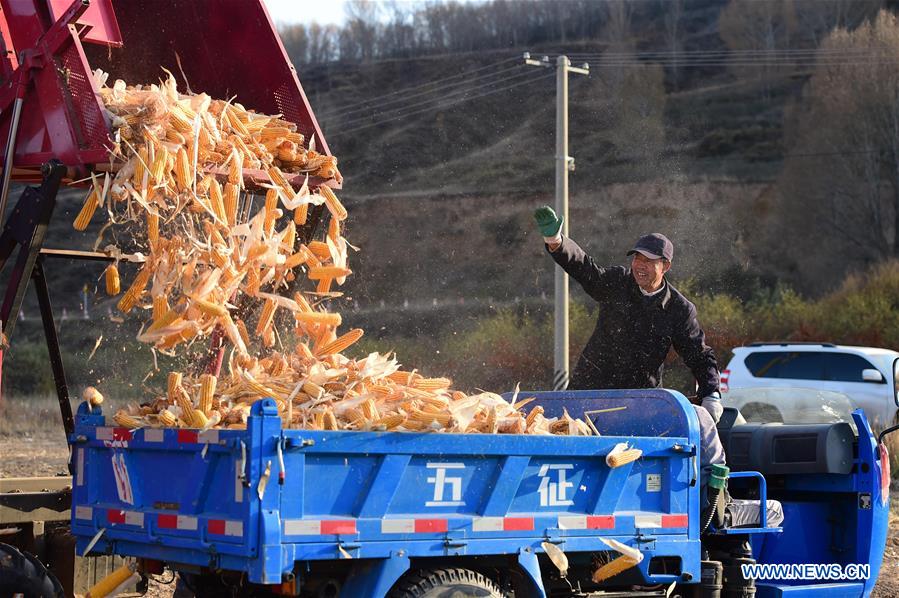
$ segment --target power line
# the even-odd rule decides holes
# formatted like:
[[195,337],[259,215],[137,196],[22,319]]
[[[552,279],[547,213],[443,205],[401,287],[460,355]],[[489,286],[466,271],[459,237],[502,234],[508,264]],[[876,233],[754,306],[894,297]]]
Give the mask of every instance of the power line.
[[513,61],[517,61],[518,57],[514,57],[498,61],[469,71],[465,71],[457,74],[437,79],[415,86],[403,88],[377,97],[359,101],[338,107],[330,111],[325,112],[325,115],[332,113],[336,113],[351,108],[383,99],[440,83],[463,77],[468,77],[475,73],[490,69]]
[[448,88],[468,86],[482,80],[487,80],[498,75],[510,72],[514,70],[521,70],[521,64],[516,65],[490,73],[485,74],[448,85],[441,86],[434,89],[420,91],[417,93],[407,95],[383,102],[377,98],[372,98],[365,103],[368,105],[350,110],[332,112],[324,115],[323,119],[335,119],[344,117],[354,113],[364,112],[368,110],[381,109],[392,104],[406,102],[411,99],[429,94],[436,93]]
[[617,52],[603,51],[575,53],[568,53],[568,57],[590,56],[634,57],[643,58],[662,56],[672,56],[676,55],[687,56],[719,57],[765,55],[774,53],[788,55],[850,54],[858,54],[867,55],[872,52],[866,48],[814,48],[810,49],[772,48],[770,49],[721,50],[666,50],[639,52]]
[[[457,100],[449,104],[440,107],[439,109],[445,109],[469,101],[511,89],[554,76],[554,73],[547,73],[520,82]],[[436,111],[434,107],[421,110],[379,121],[371,124],[340,131],[328,136],[328,140],[338,137],[393,121],[398,119],[422,113]]]
[[[347,122],[341,123],[342,126],[349,127],[376,117],[380,118],[386,115],[393,117],[401,117],[411,110],[414,114],[414,108],[448,100],[454,100],[472,92],[473,88],[467,86],[461,87],[442,96],[415,103],[409,105],[377,112],[364,116],[351,119]],[[522,69],[519,73],[492,81],[488,84],[482,84],[481,87],[497,85],[497,84],[530,76],[530,72]]]

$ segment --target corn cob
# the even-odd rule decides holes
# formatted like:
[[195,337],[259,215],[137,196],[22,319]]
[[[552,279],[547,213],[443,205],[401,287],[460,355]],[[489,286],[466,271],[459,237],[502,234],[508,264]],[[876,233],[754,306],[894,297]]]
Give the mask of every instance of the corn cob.
[[133,185],[136,189],[142,189],[146,187],[144,180],[146,176],[149,176],[150,160],[147,146],[145,145],[139,149],[132,179]]
[[234,148],[231,153],[229,165],[228,183],[229,183],[238,187],[243,187],[243,154]]
[[299,226],[305,225],[307,221],[308,217],[308,211],[309,203],[303,203],[295,208],[293,218],[294,223]]
[[310,268],[309,271],[308,276],[310,280],[322,280],[328,278],[336,278],[349,275],[352,273],[349,269],[336,266],[320,266]]
[[327,207],[335,220],[342,221],[347,218],[347,211],[329,186],[323,185],[318,188],[319,194],[323,196]]
[[200,329],[196,324],[192,323],[192,325],[185,328],[180,331],[165,337],[156,344],[156,347],[161,350],[169,349],[183,342],[191,340],[199,333]]
[[82,399],[87,402],[92,406],[96,406],[100,405],[103,401],[103,396],[94,386],[89,386],[83,391],[82,395]]
[[331,218],[329,224],[327,236],[336,243],[340,236],[340,223],[336,218]]
[[311,241],[308,246],[309,251],[315,255],[319,259],[323,261],[330,259],[331,256],[329,247],[325,242],[319,241]]
[[377,406],[373,399],[367,399],[360,407],[360,409],[365,418],[371,421],[375,421],[381,419]]
[[112,417],[117,425],[127,428],[132,429],[143,427],[146,424],[143,420],[133,416],[122,410],[120,410]]
[[272,299],[268,299],[264,305],[261,314],[257,323],[256,332],[257,336],[260,336],[272,325],[276,309],[276,304]]
[[592,578],[594,582],[599,583],[635,566],[637,562],[633,557],[626,555],[622,555],[609,562],[604,565],[595,571]]
[[183,107],[179,105],[174,105],[169,112],[169,122],[176,131],[184,136],[193,137],[193,125],[184,112]]
[[632,448],[619,451],[614,450],[607,455],[606,461],[610,468],[616,468],[639,459],[642,455],[642,449]]
[[277,216],[278,194],[276,189],[271,188],[267,190],[265,198],[265,206],[264,208],[265,212],[264,229],[269,232],[273,226]]
[[317,312],[312,312],[298,312],[294,314],[295,319],[299,322],[306,324],[329,326],[337,327],[341,324],[342,319],[339,313]]
[[176,183],[181,190],[187,190],[192,188],[192,179],[190,169],[190,162],[187,152],[183,146],[178,151],[176,157],[176,166],[175,170],[176,174]]
[[157,147],[153,162],[151,166],[151,175],[156,184],[163,184],[167,178],[167,165],[169,157],[168,152],[164,146]]
[[99,196],[96,187],[94,187],[89,194],[74,222],[73,228],[78,231],[85,231],[99,204]]
[[147,217],[148,237],[148,241],[151,247],[155,246],[158,242],[159,238],[159,217],[158,213],[152,213],[148,212]]
[[342,335],[332,342],[325,345],[318,350],[317,353],[319,356],[340,353],[344,350],[356,342],[363,336],[363,330],[357,327]]
[[234,226],[234,221],[230,220],[227,212],[221,186],[214,178],[210,180],[209,192],[210,204],[215,215],[223,222],[227,222],[230,226]]
[[170,427],[176,427],[178,423],[178,419],[172,412],[167,409],[164,409],[157,414],[157,416],[159,421],[162,425]]
[[250,343],[248,331],[245,322],[241,319],[236,320],[236,325],[239,335],[247,347]]
[[199,409],[195,409],[191,411],[191,425],[196,428],[205,428],[208,424],[209,420],[205,413]]
[[452,384],[452,380],[445,378],[422,378],[414,381],[412,386],[417,389],[426,390],[441,390],[448,389]]
[[284,265],[285,269],[291,269],[306,263],[311,255],[308,250],[305,249],[305,246],[301,246],[300,251],[286,258]]
[[174,396],[176,405],[181,409],[181,419],[189,426],[194,426],[193,417],[194,405],[185,389],[179,385],[175,390]]
[[183,377],[182,373],[178,372],[170,372],[167,377],[167,398],[170,404],[176,404],[177,390],[181,386]]
[[272,182],[283,190],[286,195],[293,197],[294,193],[292,187],[285,177],[281,170],[276,166],[272,166],[267,171]]
[[227,119],[232,128],[240,135],[245,137],[249,134],[239,115],[239,110],[232,105],[228,105],[224,111]]
[[118,270],[116,264],[113,263],[108,266],[105,271],[105,286],[107,295],[112,296],[119,294],[120,290],[120,279]]
[[223,204],[228,224],[232,226],[236,225],[237,221],[237,211],[240,188],[236,185],[227,183],[224,189]]
[[166,128],[166,140],[175,144],[180,145],[184,145],[186,142],[186,138],[173,128]]
[[280,401],[280,396],[275,391],[268,387],[253,379],[250,378],[245,380],[245,383],[250,390],[262,397],[269,397]]
[[526,419],[526,426],[529,427],[534,424],[535,421],[537,421],[538,417],[543,415],[544,411],[543,407],[539,406],[535,406],[528,415]]
[[337,421],[334,414],[331,410],[326,410],[323,415],[323,424],[322,428],[325,430],[338,430],[339,428]]
[[275,139],[286,137],[291,131],[285,127],[272,126],[263,128],[260,132],[260,141]]
[[411,386],[416,377],[421,377],[414,372],[397,371],[388,375],[387,378],[394,382],[408,386]]
[[316,288],[316,293],[323,295],[329,293],[331,286],[333,282],[333,278],[325,278],[318,281]]
[[399,414],[392,414],[384,417],[377,421],[377,426],[382,426],[389,430],[400,426],[404,424],[406,420],[406,416]]
[[128,290],[124,294],[117,305],[118,309],[124,313],[128,313],[137,303],[142,295],[151,275],[151,271],[146,263],[138,273]]

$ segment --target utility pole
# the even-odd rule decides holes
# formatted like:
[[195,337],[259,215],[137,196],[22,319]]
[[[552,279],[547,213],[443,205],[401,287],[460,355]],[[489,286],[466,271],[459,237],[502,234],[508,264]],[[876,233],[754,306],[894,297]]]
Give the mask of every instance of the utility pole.
[[[575,169],[574,158],[568,155],[568,72],[589,76],[589,66],[586,62],[580,67],[572,67],[567,55],[559,55],[556,61],[557,88],[556,99],[556,141],[555,164],[556,183],[555,187],[555,208],[557,215],[563,218],[562,234],[567,236],[569,223],[568,204],[568,174]],[[553,390],[565,390],[569,383],[569,283],[567,274],[558,266],[555,270],[554,285],[555,289],[554,306],[554,361]],[[548,56],[538,61],[531,58],[529,53],[524,53],[525,64],[533,66],[550,67]]]

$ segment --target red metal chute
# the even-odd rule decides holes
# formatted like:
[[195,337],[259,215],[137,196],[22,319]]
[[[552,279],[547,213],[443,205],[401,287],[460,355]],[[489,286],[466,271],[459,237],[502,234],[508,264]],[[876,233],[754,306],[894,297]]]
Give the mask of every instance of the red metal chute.
[[55,157],[74,170],[73,176],[82,176],[94,165],[105,161],[112,143],[91,72],[97,67],[130,84],[157,82],[163,75],[162,66],[174,73],[183,87],[185,78],[192,90],[220,98],[231,98],[256,111],[278,114],[295,123],[308,140],[314,134],[318,151],[329,154],[328,147],[269,16],[261,0],[115,0],[91,0],[0,0],[0,19],[6,53],[0,71],[4,79],[0,94],[0,140],[8,139],[17,97],[21,99],[21,112],[14,142],[13,179],[38,180],[40,165]]

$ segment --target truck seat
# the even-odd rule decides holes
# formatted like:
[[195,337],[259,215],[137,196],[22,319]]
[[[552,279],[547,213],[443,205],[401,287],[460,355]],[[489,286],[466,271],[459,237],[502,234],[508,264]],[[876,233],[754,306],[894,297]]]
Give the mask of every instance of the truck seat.
[[[755,528],[761,526],[760,515],[760,500],[732,499],[725,507],[725,527],[732,529],[747,527]],[[766,503],[767,507],[766,526],[771,527],[780,527],[784,520],[784,512],[781,503],[776,500],[768,499]]]

